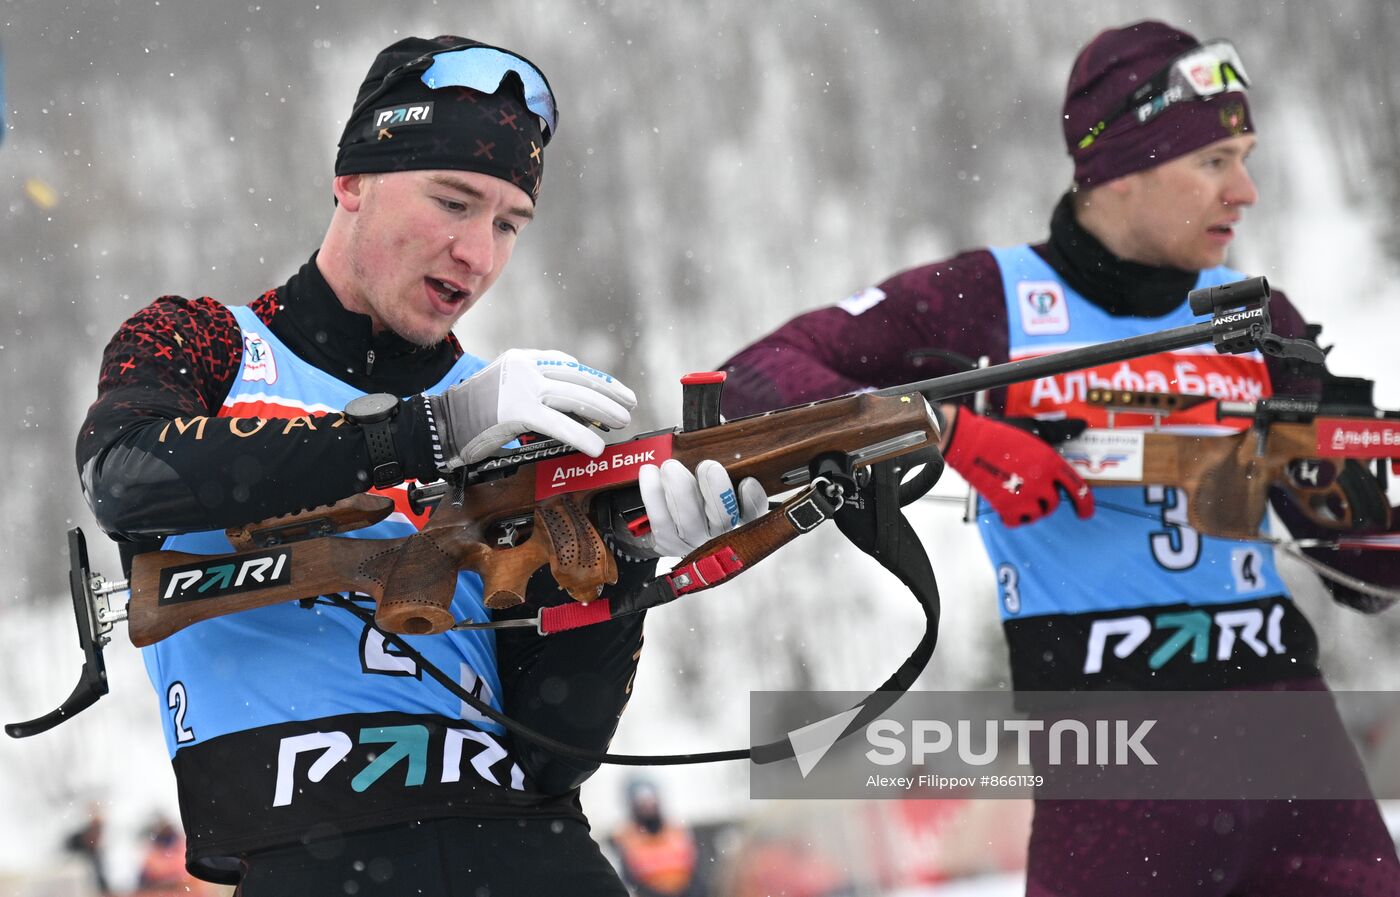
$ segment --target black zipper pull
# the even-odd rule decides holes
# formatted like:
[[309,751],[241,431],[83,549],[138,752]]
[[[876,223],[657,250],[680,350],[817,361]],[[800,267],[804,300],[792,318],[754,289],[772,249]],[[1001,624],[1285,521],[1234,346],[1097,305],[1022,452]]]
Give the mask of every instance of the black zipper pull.
[[371,376],[376,357],[374,349],[370,349],[367,353],[366,358],[366,368],[365,372],[366,376]]

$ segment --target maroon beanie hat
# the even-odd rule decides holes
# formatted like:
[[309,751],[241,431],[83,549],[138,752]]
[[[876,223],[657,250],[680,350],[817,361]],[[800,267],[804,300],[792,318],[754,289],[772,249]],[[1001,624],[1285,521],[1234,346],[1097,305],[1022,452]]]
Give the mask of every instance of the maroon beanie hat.
[[[1080,186],[1093,186],[1155,166],[1219,140],[1254,131],[1245,94],[1239,90],[1173,103],[1143,124],[1129,112],[1105,122],[1133,92],[1178,57],[1201,45],[1195,37],[1161,22],[1148,20],[1101,32],[1080,52],[1071,71],[1063,108],[1063,124],[1066,146],[1075,163],[1074,180]],[[1103,121],[1108,126],[1086,146],[1080,143]]]

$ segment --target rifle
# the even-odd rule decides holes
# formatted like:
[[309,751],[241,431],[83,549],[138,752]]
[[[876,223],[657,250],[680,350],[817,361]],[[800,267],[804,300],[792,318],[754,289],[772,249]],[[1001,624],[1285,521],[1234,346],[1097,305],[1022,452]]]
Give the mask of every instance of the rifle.
[[[1373,473],[1357,459],[1400,459],[1400,411],[1379,410],[1371,403],[1369,381],[1325,375],[1322,398],[1269,397],[1255,402],[1220,401],[1215,412],[1219,421],[1248,420],[1251,426],[1231,435],[1189,435],[1157,431],[1163,417],[1212,399],[1208,397],[1119,390],[1088,390],[1087,403],[1107,408],[1109,429],[1091,429],[1063,445],[1060,450],[1081,475],[1093,485],[1149,484],[1179,488],[1188,495],[1187,509],[1189,525],[1204,534],[1231,539],[1257,539],[1271,489],[1281,489],[1304,516],[1327,530],[1361,532],[1387,528],[1391,511],[1385,488],[1386,466],[1378,463]],[[1114,429],[1116,416],[1145,414],[1153,419],[1151,431]]]
[[[79,684],[60,708],[36,720],[5,726],[12,738],[41,733],[94,702],[107,688],[101,650],[114,623],[126,618],[133,645],[146,646],[202,620],[271,604],[349,591],[375,600],[374,623],[386,632],[419,635],[471,628],[532,624],[543,635],[634,612],[726,581],[841,510],[859,508],[876,471],[891,474],[900,507],[927,491],[943,468],[937,450],[939,431],[927,404],[1042,376],[1208,343],[1224,354],[1256,351],[1321,363],[1323,353],[1311,342],[1281,339],[1270,331],[1267,282],[1261,277],[1192,292],[1191,308],[1212,320],[1116,341],[728,421],[719,418],[722,372],[683,378],[683,425],[611,445],[595,460],[553,440],[526,444],[456,472],[448,482],[410,490],[415,506],[438,503],[421,531],[399,539],[324,538],[372,525],[390,512],[391,500],[369,494],[227,531],[236,553],[211,557],[159,550],[133,558],[127,612],[110,610],[107,598],[128,585],[90,572],[81,530],[70,531],[71,590],[85,662]],[[618,573],[604,534],[635,527],[641,503],[634,484],[639,466],[669,458],[691,466],[706,458],[720,459],[735,478],[754,476],[770,494],[806,487],[769,513],[702,546],[633,598],[594,600]],[[544,565],[579,604],[546,608],[534,619],[458,624],[450,608],[460,570],[481,574],[485,604],[498,609],[521,603],[530,576]],[[937,627],[936,592],[925,605],[930,627],[918,650],[889,682],[911,682],[930,656]],[[901,484],[903,474],[922,464],[925,472]],[[919,544],[905,553],[928,561]]]

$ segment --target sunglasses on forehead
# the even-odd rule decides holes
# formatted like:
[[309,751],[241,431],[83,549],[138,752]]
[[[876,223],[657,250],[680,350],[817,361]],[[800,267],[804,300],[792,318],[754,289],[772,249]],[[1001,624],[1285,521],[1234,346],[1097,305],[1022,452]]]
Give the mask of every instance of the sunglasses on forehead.
[[555,98],[543,73],[532,63],[518,55],[495,47],[474,45],[431,52],[394,68],[385,75],[379,86],[356,105],[349,116],[351,121],[357,117],[404,75],[422,70],[419,77],[428,88],[464,87],[488,94],[497,92],[507,76],[513,74],[519,79],[527,109],[542,121],[542,141],[547,145],[557,128],[558,114]]
[[1207,98],[1233,90],[1243,90],[1249,86],[1249,80],[1236,49],[1229,41],[1215,39],[1174,58],[1102,118],[1078,143],[1080,149],[1088,148],[1112,123],[1130,113],[1139,124],[1145,124],[1176,103]]

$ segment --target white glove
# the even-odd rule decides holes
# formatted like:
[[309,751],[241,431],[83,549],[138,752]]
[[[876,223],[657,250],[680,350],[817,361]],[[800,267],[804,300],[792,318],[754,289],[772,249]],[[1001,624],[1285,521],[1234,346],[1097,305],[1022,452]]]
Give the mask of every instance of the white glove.
[[477,374],[441,394],[427,397],[443,444],[444,459],[448,471],[482,459],[525,432],[536,432],[563,442],[596,458],[606,445],[597,431],[567,415],[615,428],[626,427],[637,401],[633,392],[610,375],[583,364],[564,352],[518,349],[507,350]]
[[644,465],[639,469],[638,484],[650,523],[652,547],[661,556],[683,557],[712,538],[759,517],[768,510],[768,496],[755,478],[746,478],[741,482],[737,499],[730,476],[721,463],[707,459],[698,464],[694,475],[678,460],[665,461],[659,469],[654,465]]

